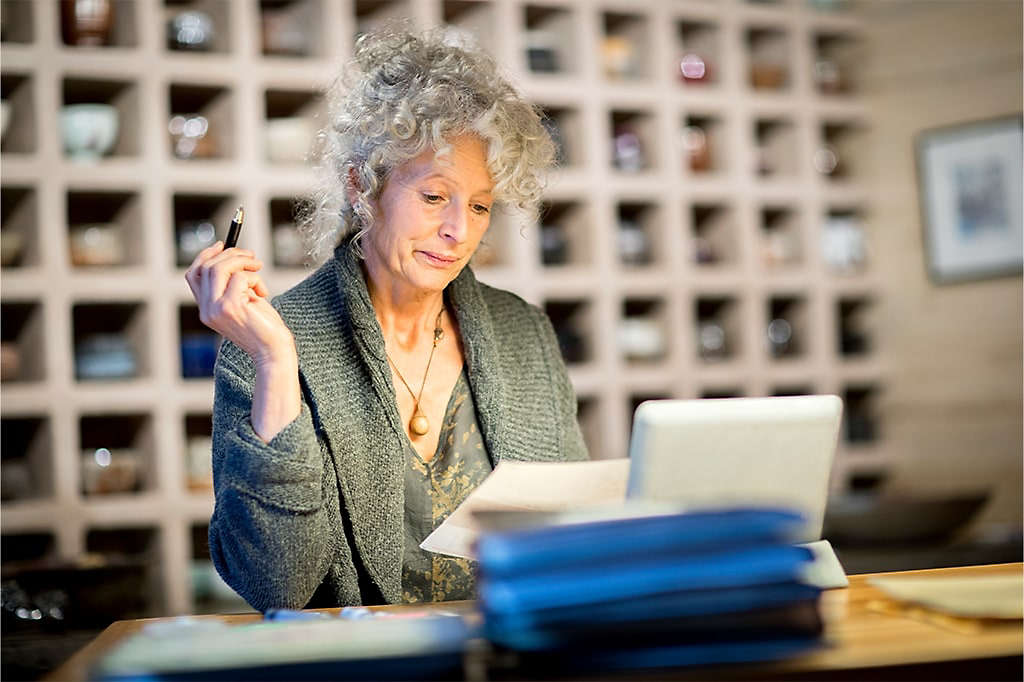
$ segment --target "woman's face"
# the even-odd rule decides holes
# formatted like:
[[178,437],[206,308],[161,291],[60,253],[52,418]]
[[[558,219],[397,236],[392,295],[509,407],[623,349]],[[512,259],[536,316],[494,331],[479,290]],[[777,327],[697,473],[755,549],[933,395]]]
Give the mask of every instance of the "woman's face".
[[468,134],[452,139],[450,153],[439,160],[432,149],[396,168],[386,182],[377,204],[375,225],[363,238],[366,267],[378,286],[393,288],[411,287],[419,291],[441,291],[455,278],[471,258],[488,227],[493,199],[493,182],[486,166],[486,145],[478,136]]

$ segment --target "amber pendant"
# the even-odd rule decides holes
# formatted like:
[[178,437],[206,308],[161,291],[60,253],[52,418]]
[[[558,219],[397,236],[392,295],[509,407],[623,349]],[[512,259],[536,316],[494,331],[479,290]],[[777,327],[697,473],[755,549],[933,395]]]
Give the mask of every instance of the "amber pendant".
[[409,424],[410,431],[417,436],[422,436],[428,433],[429,429],[429,422],[427,417],[417,408]]

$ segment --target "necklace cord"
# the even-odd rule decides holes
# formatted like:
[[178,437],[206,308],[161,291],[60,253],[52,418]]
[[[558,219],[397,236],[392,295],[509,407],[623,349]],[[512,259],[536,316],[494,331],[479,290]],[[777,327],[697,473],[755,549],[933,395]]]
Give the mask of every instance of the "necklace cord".
[[[434,353],[439,342],[443,337],[443,331],[441,327],[441,320],[444,310],[443,305],[436,318],[432,346],[422,380],[420,389],[418,394],[415,393],[400,371],[397,365],[391,357],[385,346],[385,354],[396,373],[414,400],[413,419],[415,419],[419,416],[425,419],[425,415],[422,415],[419,410],[419,406],[431,364]],[[418,432],[413,428],[414,433]]]

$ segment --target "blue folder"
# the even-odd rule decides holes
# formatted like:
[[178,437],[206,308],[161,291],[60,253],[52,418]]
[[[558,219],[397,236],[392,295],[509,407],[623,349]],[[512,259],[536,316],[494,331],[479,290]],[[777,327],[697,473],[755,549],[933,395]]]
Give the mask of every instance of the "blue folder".
[[477,546],[477,557],[482,571],[489,576],[511,576],[558,567],[596,564],[619,559],[687,552],[695,554],[713,552],[720,549],[776,542],[792,542],[806,520],[801,514],[789,510],[765,508],[713,510],[537,528],[482,535]]
[[638,612],[634,621],[619,623],[614,628],[605,624],[583,621],[544,627],[518,626],[507,620],[490,618],[485,622],[485,633],[488,639],[499,645],[520,651],[558,650],[583,654],[595,649],[605,650],[675,646],[686,644],[709,644],[721,642],[805,638],[817,637],[822,631],[823,625],[816,600],[806,600],[763,609],[693,618],[646,619]]
[[662,619],[703,617],[721,614],[761,610],[797,602],[815,601],[821,593],[821,588],[797,582],[786,582],[711,590],[686,590],[655,594],[625,601],[617,598],[611,601],[591,603],[569,608],[544,608],[536,610],[500,613],[492,611],[488,613],[488,621],[505,627],[526,628],[542,628],[573,625],[581,622],[610,627],[635,621],[639,618],[658,620]]
[[558,608],[618,600],[630,600],[673,591],[722,589],[783,582],[795,582],[801,580],[804,567],[814,557],[808,549],[791,545],[763,545],[722,551],[713,555],[692,556],[684,554],[667,557],[643,558],[620,562],[618,566],[575,567],[554,571],[494,579],[486,570],[482,570],[479,592],[484,613],[510,613],[550,608]]

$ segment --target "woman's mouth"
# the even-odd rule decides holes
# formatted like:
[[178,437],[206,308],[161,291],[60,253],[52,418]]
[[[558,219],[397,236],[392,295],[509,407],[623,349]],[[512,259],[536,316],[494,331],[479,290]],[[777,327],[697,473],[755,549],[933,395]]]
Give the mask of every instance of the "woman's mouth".
[[457,257],[450,255],[427,251],[417,251],[416,253],[420,254],[427,263],[433,266],[442,268],[450,266],[458,261]]

